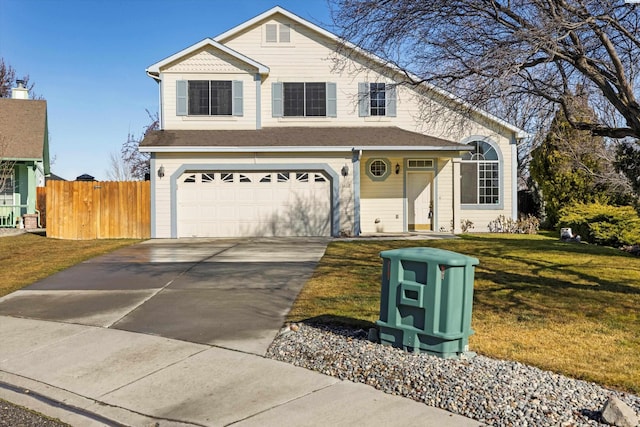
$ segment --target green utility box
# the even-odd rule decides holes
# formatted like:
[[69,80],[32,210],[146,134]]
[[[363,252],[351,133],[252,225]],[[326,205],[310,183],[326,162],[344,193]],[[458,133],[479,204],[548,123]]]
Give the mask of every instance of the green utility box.
[[425,352],[445,358],[455,358],[468,350],[468,337],[472,334],[471,323],[474,277],[474,266],[480,264],[478,259],[450,251],[432,248],[418,247],[384,251],[380,253],[383,263],[381,290],[380,319],[376,322],[380,329],[379,336],[382,344],[390,345],[414,352]]

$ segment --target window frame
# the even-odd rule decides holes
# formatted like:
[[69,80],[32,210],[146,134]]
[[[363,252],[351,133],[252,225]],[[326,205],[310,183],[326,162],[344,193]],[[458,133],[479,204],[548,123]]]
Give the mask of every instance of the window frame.
[[[243,116],[244,101],[243,98],[243,91],[244,82],[241,80],[222,80],[200,79],[192,79],[188,80],[176,80],[176,97],[175,112],[176,116],[199,118],[223,118],[223,119]],[[207,94],[207,113],[197,113],[191,110],[194,99],[192,84],[197,82],[207,82],[207,89],[205,90]],[[229,104],[224,109],[224,114],[211,114],[213,109],[213,102],[221,97],[212,97],[212,83],[226,83],[230,84],[230,91],[228,87],[219,89],[226,91],[224,102]],[[219,112],[221,107],[217,107]]]
[[[503,158],[500,150],[498,144],[484,137],[467,138],[463,143],[474,148],[463,155],[461,159],[460,174],[461,190],[460,201],[462,209],[479,209],[498,210],[504,208],[504,171]],[[475,202],[464,202],[465,173],[464,169],[472,169],[468,166],[473,166],[475,176],[474,180],[475,196]],[[485,155],[492,152],[495,153],[495,159],[486,159]],[[482,201],[483,198],[493,198],[494,202]],[[482,145],[485,149],[483,153],[479,153],[479,149]],[[494,183],[488,181],[498,181]],[[489,174],[494,176],[485,176]]]
[[[283,117],[289,118],[296,117],[328,117],[327,112],[327,107],[328,91],[326,82],[283,82]],[[293,88],[301,84],[302,93],[301,91],[302,98],[296,100],[300,105],[295,107],[297,111],[295,114],[287,114],[293,109],[291,100]],[[311,109],[320,109],[324,114],[310,114]],[[322,92],[323,98],[318,97],[314,100],[313,93],[318,91]],[[302,108],[301,114],[297,114],[300,107]]]
[[2,179],[4,183],[3,187],[0,192],[0,205],[7,205],[8,201],[10,206],[15,204],[16,186],[17,188],[16,177],[16,172],[14,168],[8,169],[0,172],[3,176],[0,179]]
[[[391,163],[389,159],[381,157],[373,157],[368,159],[365,165],[365,172],[369,178],[373,181],[383,181],[387,179],[391,174]],[[382,162],[385,166],[386,169],[382,175],[375,175],[372,170],[372,166],[377,162]]]
[[[271,97],[272,117],[285,120],[312,119],[328,119],[337,117],[337,85],[333,82],[279,82],[272,82],[271,89]],[[309,115],[306,110],[307,98],[305,93],[306,84],[311,84],[324,85],[324,115]],[[302,89],[302,96],[299,102],[304,115],[285,115],[284,113],[286,100],[284,95],[285,89],[285,84],[289,85],[294,84],[301,85]]]
[[[397,84],[382,82],[360,82],[358,85],[358,117],[387,118],[397,117]],[[383,104],[382,108],[379,104],[381,100],[378,98],[375,100],[373,94],[380,94],[384,94]],[[384,90],[379,89],[384,84]],[[374,107],[374,103],[378,104]],[[376,111],[375,115],[372,111]]]
[[[187,116],[233,116],[233,81],[229,80],[188,80],[187,87]],[[196,112],[196,105],[200,108],[205,107],[205,99],[207,113]],[[206,89],[198,88],[195,86],[204,84],[208,85]],[[224,103],[224,106],[214,105],[216,101],[218,105]],[[214,108],[217,111],[223,110],[223,112],[213,112]],[[197,92],[197,95],[191,92]]]
[[369,112],[370,116],[386,116],[386,112],[387,108],[386,103],[386,92],[387,92],[385,83],[369,83]]

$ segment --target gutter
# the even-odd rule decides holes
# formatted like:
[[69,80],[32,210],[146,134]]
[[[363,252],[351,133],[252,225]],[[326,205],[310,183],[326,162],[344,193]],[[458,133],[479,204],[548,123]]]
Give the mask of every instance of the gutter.
[[326,152],[379,151],[470,151],[472,148],[465,145],[457,146],[354,146],[312,146],[308,147],[294,146],[252,146],[244,147],[222,146],[165,146],[157,147],[149,146],[147,147],[143,146],[139,147],[139,151],[152,153],[154,152],[167,153],[186,152],[190,153],[199,152],[212,153],[216,152],[223,153],[228,153],[279,152]]

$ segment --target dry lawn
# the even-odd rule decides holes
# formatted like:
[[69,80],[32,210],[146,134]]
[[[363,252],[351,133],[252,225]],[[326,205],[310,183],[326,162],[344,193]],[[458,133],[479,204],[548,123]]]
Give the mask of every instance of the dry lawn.
[[466,235],[456,240],[335,242],[330,244],[314,275],[304,288],[289,315],[289,320],[296,321],[313,318],[325,322],[338,322],[366,326],[378,319],[381,265],[380,251],[399,247],[428,246],[442,248],[477,257],[481,261],[475,272],[473,323],[475,334],[470,339],[471,350],[494,358],[514,360],[577,378],[593,381],[614,388],[640,394],[640,259],[614,249],[582,244],[563,243],[552,237],[512,235]]
[[20,235],[0,237],[0,263],[3,267],[2,272],[2,279],[0,283],[0,297],[85,260],[140,241],[141,240],[65,240],[51,239],[35,234],[25,233]]

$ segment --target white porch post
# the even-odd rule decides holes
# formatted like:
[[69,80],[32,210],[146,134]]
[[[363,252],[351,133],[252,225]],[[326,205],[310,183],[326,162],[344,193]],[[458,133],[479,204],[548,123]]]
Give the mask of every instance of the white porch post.
[[452,185],[453,191],[452,197],[453,203],[453,233],[458,234],[462,232],[461,227],[461,202],[461,176],[460,172],[461,158],[452,158],[453,170],[453,181]]

